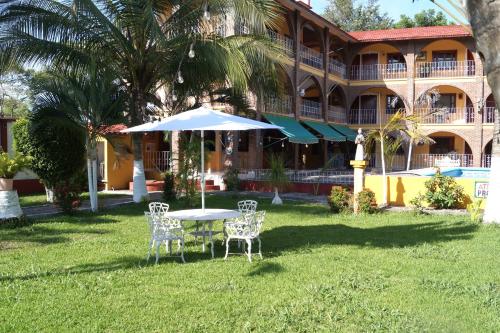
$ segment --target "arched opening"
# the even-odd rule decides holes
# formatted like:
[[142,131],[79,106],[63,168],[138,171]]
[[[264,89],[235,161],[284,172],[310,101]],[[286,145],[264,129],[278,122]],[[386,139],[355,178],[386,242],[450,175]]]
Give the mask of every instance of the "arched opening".
[[383,43],[377,43],[375,44],[369,45],[362,49],[358,53],[353,59],[350,71],[350,78],[353,80],[374,80],[397,79],[407,78],[407,64],[401,51],[397,48],[391,45]]
[[486,123],[493,124],[495,120],[496,103],[493,94],[490,94],[485,101],[485,105],[483,113],[483,123]]
[[473,54],[465,45],[458,41],[454,40],[438,40],[428,44],[419,51],[416,55],[415,74],[417,78],[440,77],[450,77],[475,76],[475,62]]
[[293,117],[294,115],[292,97],[294,93],[293,85],[289,75],[284,69],[278,68],[278,82],[281,84],[280,89],[280,93],[276,96],[267,96],[264,104],[265,112],[285,115]]
[[420,117],[422,123],[427,124],[470,124],[474,123],[474,107],[472,101],[464,91],[456,87],[447,85],[440,85],[421,93],[417,101],[422,101],[415,107],[414,114]]
[[300,116],[313,119],[322,119],[322,90],[320,85],[316,78],[311,77],[304,82],[301,86],[299,93],[301,97]]
[[346,60],[346,52],[345,43],[335,36],[330,34],[330,40],[331,40],[328,51],[329,69],[328,67],[329,73],[336,75],[344,79],[347,79],[347,74],[345,62]]
[[336,123],[344,124],[347,122],[346,105],[346,98],[345,94],[343,90],[340,86],[336,85],[330,90],[328,97],[328,121]]
[[446,131],[439,131],[427,135],[433,140],[434,144],[427,144],[417,145],[414,149],[411,165],[413,169],[433,167],[435,166],[446,167],[469,167],[473,166],[473,158],[471,146],[463,137],[455,133]]
[[367,125],[387,122],[397,111],[405,111],[405,104],[402,98],[393,91],[384,87],[377,88],[371,88],[355,98],[349,110],[347,120],[349,124]]
[[485,146],[482,156],[482,161],[481,166],[483,167],[490,168],[491,166],[491,162],[492,146],[493,140],[490,140]]
[[302,27],[300,39],[300,49],[301,61],[305,64],[318,69],[323,69],[323,48],[322,31],[318,27],[313,24],[309,22],[305,22]]

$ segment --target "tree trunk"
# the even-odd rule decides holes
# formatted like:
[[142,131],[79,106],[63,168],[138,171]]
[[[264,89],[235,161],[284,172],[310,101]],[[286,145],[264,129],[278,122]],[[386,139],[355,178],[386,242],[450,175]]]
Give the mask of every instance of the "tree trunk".
[[381,136],[381,159],[382,169],[383,193],[383,197],[382,206],[386,206],[388,202],[388,196],[387,181],[385,164],[384,151],[384,138],[385,137]]
[[87,170],[88,182],[89,198],[92,212],[98,212],[97,186],[97,163],[96,156],[97,158],[96,142],[91,139],[87,139]]
[[409,171],[411,167],[411,160],[413,144],[413,138],[411,138],[409,144],[409,149],[408,153],[407,166],[406,170]]
[[491,168],[489,187],[489,192],[485,212],[483,219],[484,223],[500,223],[500,181],[500,115],[498,111],[500,99],[500,35],[498,32],[500,29],[500,0],[492,0],[488,1],[480,0],[466,0],[466,6],[477,49],[483,61],[484,72],[487,76],[488,83],[491,88],[497,107],[492,145]]
[[142,133],[134,133],[132,136],[134,158],[133,169],[133,198],[134,202],[140,202],[144,200],[148,200],[149,196],[147,191],[146,184],[143,159],[142,154]]

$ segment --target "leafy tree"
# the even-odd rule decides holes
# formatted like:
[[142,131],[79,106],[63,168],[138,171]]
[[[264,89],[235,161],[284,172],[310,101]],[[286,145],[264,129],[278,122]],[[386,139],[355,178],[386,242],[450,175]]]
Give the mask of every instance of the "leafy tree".
[[415,14],[413,18],[410,17],[404,14],[400,16],[400,20],[394,24],[394,28],[406,28],[419,27],[438,26],[442,26],[449,25],[450,23],[443,12],[432,9],[427,9]]
[[323,14],[324,17],[340,27],[342,29],[346,31],[360,31],[384,29],[388,29],[392,27],[394,22],[393,21],[386,12],[380,12],[380,7],[377,0],[369,0],[364,4],[360,3],[356,0],[329,0],[329,3]]
[[[91,59],[98,59],[99,65],[111,68],[128,94],[127,116],[129,125],[142,124],[155,110],[150,106],[165,107],[164,103],[177,104],[183,101],[174,97],[179,90],[182,96],[202,96],[201,92],[214,83],[228,84],[241,91],[245,91],[253,60],[258,58],[275,59],[276,46],[266,34],[266,28],[275,26],[278,15],[278,4],[271,0],[196,0],[190,1],[168,0],[62,0],[35,0],[31,1],[9,0],[0,13],[0,23],[1,29],[0,48],[11,51],[21,63],[53,64],[79,71],[91,64]],[[138,202],[147,195],[142,154],[142,134],[133,134],[134,166],[134,200]],[[217,31],[225,22],[221,19],[227,15],[233,16],[240,22],[244,22],[246,34],[224,37]],[[168,97],[162,102],[158,92],[167,91]]]

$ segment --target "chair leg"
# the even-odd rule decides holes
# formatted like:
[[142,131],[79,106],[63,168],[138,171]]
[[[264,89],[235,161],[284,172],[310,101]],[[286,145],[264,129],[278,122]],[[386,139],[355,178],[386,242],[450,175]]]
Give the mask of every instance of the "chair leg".
[[248,239],[247,238],[246,242],[248,245],[248,249],[247,254],[249,262],[252,262],[251,254],[252,246],[252,240]]
[[178,244],[180,244],[181,248],[181,258],[183,263],[187,263],[186,262],[184,258],[184,239],[181,240],[180,239]]
[[172,241],[168,241],[169,253],[170,256],[172,256]]
[[148,253],[147,256],[146,260],[149,261],[151,255],[151,251],[154,244],[154,240],[152,238],[149,243]]
[[227,259],[229,251],[229,248],[230,238],[227,238],[226,241],[226,251],[224,259],[225,260]]
[[169,248],[169,241],[167,241],[169,240],[165,241],[165,246],[166,254],[168,254]]
[[261,240],[259,236],[257,239],[258,240],[259,248],[259,255],[262,260],[263,256],[262,258],[261,245]]
[[178,240],[177,245],[177,249],[176,254],[180,254],[179,253],[181,246],[181,240]]
[[195,225],[196,225],[195,241],[195,245],[197,245],[198,234],[199,230],[199,221],[196,221]]
[[161,243],[159,242],[157,242],[156,247],[156,259],[155,264],[158,264],[159,259],[160,249]]

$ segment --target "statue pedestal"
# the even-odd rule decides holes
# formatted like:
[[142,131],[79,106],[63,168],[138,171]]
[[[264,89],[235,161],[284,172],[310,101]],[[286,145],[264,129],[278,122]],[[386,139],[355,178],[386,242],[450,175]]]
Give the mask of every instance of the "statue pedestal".
[[368,163],[367,161],[363,160],[351,160],[349,165],[353,166],[354,170],[354,183],[353,196],[354,194],[353,206],[354,212],[357,213],[359,212],[359,207],[357,199],[357,194],[363,190],[364,188],[364,175],[365,169]]
[[17,191],[13,191],[0,191],[0,220],[3,219],[19,218],[24,214],[20,206]]

